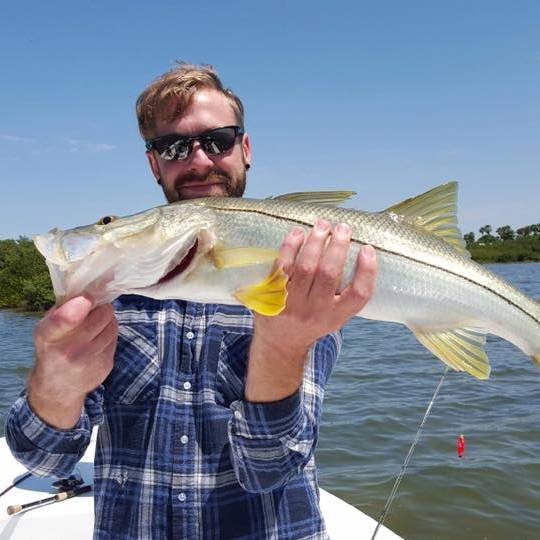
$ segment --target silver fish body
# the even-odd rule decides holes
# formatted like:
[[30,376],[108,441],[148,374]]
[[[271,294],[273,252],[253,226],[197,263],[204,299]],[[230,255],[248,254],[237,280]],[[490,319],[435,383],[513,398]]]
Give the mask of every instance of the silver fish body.
[[[134,216],[119,219],[108,226],[95,225],[64,232],[55,231],[36,239],[36,244],[47,260],[58,297],[66,299],[87,290],[101,301],[109,301],[123,293],[135,293],[157,298],[178,298],[195,301],[235,304],[242,303],[238,290],[263,281],[271,271],[275,256],[286,234],[296,225],[309,230],[320,217],[334,224],[344,222],[352,227],[352,241],[340,289],[350,282],[355,271],[357,255],[362,245],[369,244],[376,248],[379,271],[374,295],[358,316],[405,324],[429,350],[454,369],[467,371],[478,378],[487,378],[490,370],[484,347],[486,333],[495,334],[513,343],[538,363],[540,359],[540,304],[471,259],[464,247],[455,219],[456,184],[450,183],[381,212],[374,213],[298,201],[290,196],[265,200],[217,198],[184,201],[156,208]],[[224,253],[227,262],[219,264],[220,253]]]

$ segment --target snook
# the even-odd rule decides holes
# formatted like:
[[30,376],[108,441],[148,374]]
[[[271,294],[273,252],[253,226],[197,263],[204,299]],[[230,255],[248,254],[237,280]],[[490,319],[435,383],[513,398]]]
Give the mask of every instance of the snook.
[[212,198],[184,201],[159,207],[129,217],[103,219],[99,223],[66,231],[55,230],[34,239],[36,245],[47,260],[58,304],[86,291],[100,303],[109,302],[121,294],[132,293],[159,299],[181,299],[204,302],[244,305],[262,314],[275,315],[285,307],[287,277],[281,269],[271,271],[282,240],[294,225],[310,229],[319,217],[334,223],[345,222],[352,226],[352,242],[341,286],[345,287],[354,275],[356,257],[362,245],[369,244],[376,248],[379,269],[374,296],[358,315],[367,318],[405,324],[427,348],[449,366],[482,379],[489,377],[490,367],[484,349],[486,333],[491,333],[508,340],[540,364],[540,304],[470,259],[456,221],[457,183],[451,182],[382,211],[373,213],[335,207],[353,192],[296,193],[263,200],[229,198]]

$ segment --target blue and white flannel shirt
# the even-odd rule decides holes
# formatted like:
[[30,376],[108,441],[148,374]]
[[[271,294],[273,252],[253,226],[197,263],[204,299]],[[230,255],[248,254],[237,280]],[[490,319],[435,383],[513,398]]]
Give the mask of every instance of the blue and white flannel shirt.
[[253,321],[251,313],[242,307],[175,301],[160,301],[134,295],[121,297],[114,303],[119,324],[119,338],[113,370],[102,386],[88,395],[78,424],[71,430],[59,431],[43,423],[30,409],[24,392],[10,410],[6,425],[6,437],[14,456],[36,475],[64,477],[70,474],[89,444],[92,426],[100,424],[95,457],[95,539],[327,539],[320,508],[314,455],[324,389],[341,346],[341,334],[332,334],[319,341],[309,354],[303,385],[297,393],[279,402],[259,404],[244,401],[244,385]]

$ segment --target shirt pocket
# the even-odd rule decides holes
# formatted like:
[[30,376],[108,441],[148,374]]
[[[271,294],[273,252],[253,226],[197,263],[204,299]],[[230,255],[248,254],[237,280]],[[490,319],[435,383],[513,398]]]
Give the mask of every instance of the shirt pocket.
[[218,356],[216,375],[216,403],[227,406],[227,407],[234,401],[243,399],[244,395],[245,380],[252,334],[229,332],[225,332],[221,341]]
[[144,327],[120,326],[117,349],[115,356],[113,369],[104,383],[106,400],[127,405],[149,401],[158,398],[161,376],[161,362],[156,340],[156,328],[152,325]]

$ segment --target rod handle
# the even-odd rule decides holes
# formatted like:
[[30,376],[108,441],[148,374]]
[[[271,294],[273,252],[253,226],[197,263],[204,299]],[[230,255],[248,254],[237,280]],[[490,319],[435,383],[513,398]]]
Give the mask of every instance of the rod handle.
[[14,505],[8,506],[7,510],[7,514],[10,515],[16,514],[22,510],[22,505],[20,504],[18,505]]

